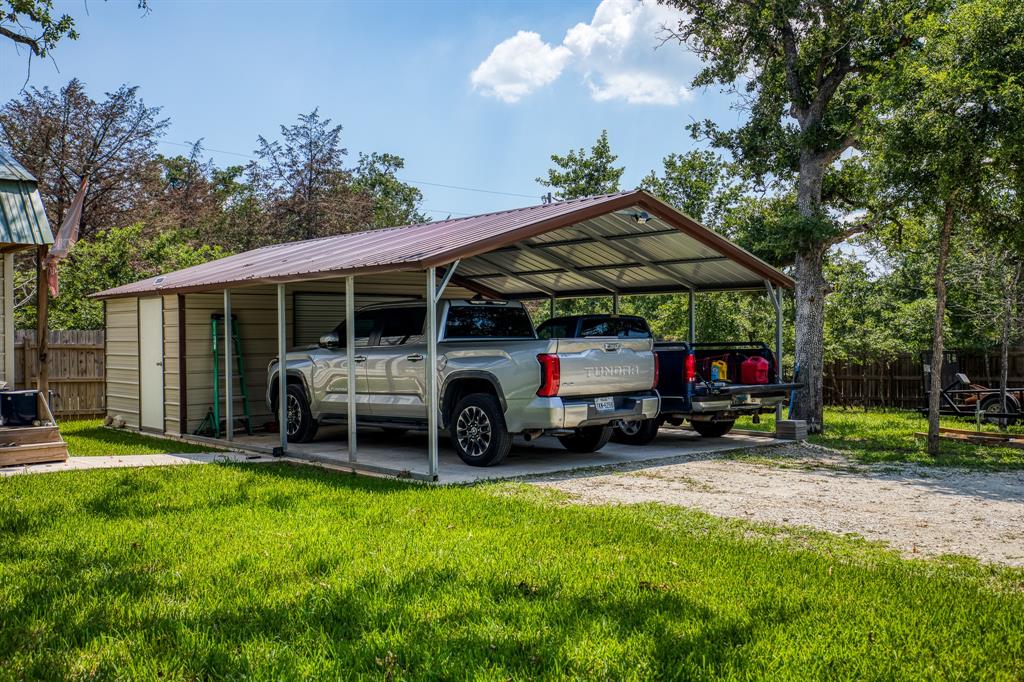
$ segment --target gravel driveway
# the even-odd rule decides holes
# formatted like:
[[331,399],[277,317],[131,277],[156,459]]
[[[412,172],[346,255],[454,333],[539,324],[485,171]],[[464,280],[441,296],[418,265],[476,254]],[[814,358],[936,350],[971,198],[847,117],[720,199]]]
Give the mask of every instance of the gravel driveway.
[[655,502],[695,508],[716,515],[776,524],[808,526],[839,534],[851,533],[888,543],[906,556],[962,554],[983,560],[1024,567],[1024,471],[981,472],[948,467],[929,467],[907,464],[863,465],[847,459],[839,453],[819,446],[800,444],[756,452],[748,459],[692,458],[649,466],[629,465],[610,470],[590,471],[538,479],[533,483],[572,493],[581,503],[608,503],[619,504]]

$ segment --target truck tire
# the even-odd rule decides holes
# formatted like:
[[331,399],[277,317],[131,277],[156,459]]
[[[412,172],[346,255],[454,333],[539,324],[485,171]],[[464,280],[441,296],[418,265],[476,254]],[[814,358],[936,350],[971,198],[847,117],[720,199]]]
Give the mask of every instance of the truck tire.
[[[286,413],[288,421],[287,428],[287,437],[289,442],[302,443],[313,441],[318,430],[319,423],[313,418],[307,397],[302,387],[296,384],[289,384],[286,388],[287,409]],[[278,414],[276,395],[272,406],[275,414]]]
[[569,451],[579,453],[589,453],[598,451],[606,445],[611,438],[613,431],[612,426],[591,426],[576,429],[572,435],[557,437],[561,444]]
[[507,430],[499,403],[495,396],[484,393],[472,393],[461,398],[453,411],[450,429],[451,440],[460,459],[468,465],[481,467],[494,465],[503,460],[511,448],[512,438]]
[[612,437],[612,441],[617,443],[641,446],[648,445],[656,438],[661,424],[658,419],[646,419],[641,421],[625,422],[614,430]]
[[690,423],[692,427],[701,437],[714,438],[724,436],[734,427],[735,420],[727,421],[694,421]]
[[[1016,417],[1001,418],[995,417],[990,417],[985,413],[992,413],[997,414],[1004,413],[1001,398],[997,395],[992,395],[983,399],[980,408],[982,414],[982,418],[985,422],[1002,427],[1007,426],[1013,426],[1017,421]],[[1005,413],[1019,413],[1020,409],[1017,401],[1012,395],[1008,395]]]

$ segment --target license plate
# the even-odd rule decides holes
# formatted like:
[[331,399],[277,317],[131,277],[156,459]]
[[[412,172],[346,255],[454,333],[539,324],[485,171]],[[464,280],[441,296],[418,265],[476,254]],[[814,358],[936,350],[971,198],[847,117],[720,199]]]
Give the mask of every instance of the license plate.
[[595,408],[600,412],[605,412],[611,411],[615,410],[614,399],[610,397],[600,397],[595,399]]

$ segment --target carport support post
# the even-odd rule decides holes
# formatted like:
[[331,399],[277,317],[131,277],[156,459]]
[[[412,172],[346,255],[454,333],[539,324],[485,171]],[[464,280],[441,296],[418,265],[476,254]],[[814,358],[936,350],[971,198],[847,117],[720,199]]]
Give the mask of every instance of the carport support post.
[[612,314],[618,315],[620,311],[620,296],[617,294],[613,294],[612,301]]
[[550,299],[550,312],[549,317],[554,319],[556,311],[556,299],[553,295]]
[[688,293],[688,306],[689,328],[688,339],[689,337],[689,343],[695,343],[695,329],[696,325],[695,308],[695,299],[694,290],[691,288]]
[[280,448],[282,454],[287,453],[287,401],[286,356],[287,351],[286,334],[286,307],[285,284],[277,284],[277,316],[278,338],[278,413]]
[[233,332],[230,288],[223,291],[224,301],[224,352],[225,370],[224,374],[225,382],[225,434],[228,441],[233,440],[233,427],[234,423],[233,410],[233,373],[232,369],[233,355],[233,347],[232,338]]
[[357,432],[356,399],[355,346],[354,297],[354,276],[348,276],[345,280],[345,307],[346,311],[345,322],[346,337],[345,342],[347,361],[347,445],[349,462],[354,464],[357,460]]
[[437,301],[436,268],[431,266],[426,272],[427,314],[427,357],[425,365],[425,375],[426,405],[428,425],[428,474],[432,479],[436,479],[438,472],[438,425],[436,373],[437,367]]
[[[775,342],[776,364],[776,383],[782,383],[782,363],[783,341],[782,328],[783,324],[782,305],[782,291],[781,287],[773,287],[770,282],[766,280],[765,283],[769,297],[771,300],[775,309],[776,317]],[[781,420],[783,409],[780,403],[776,408],[776,421]]]

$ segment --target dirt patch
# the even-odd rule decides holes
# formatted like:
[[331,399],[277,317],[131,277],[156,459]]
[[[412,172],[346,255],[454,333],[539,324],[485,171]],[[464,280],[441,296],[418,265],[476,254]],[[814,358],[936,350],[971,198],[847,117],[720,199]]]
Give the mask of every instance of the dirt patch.
[[906,556],[957,554],[975,557],[982,561],[1024,566],[1024,471],[992,472],[902,464],[864,465],[848,459],[840,453],[823,447],[806,444],[764,449],[734,458],[696,458],[640,467],[630,466],[540,478],[533,483],[573,494],[581,502],[622,504],[655,502],[696,508],[716,515],[777,524],[807,526],[839,534],[854,534],[888,543]]

